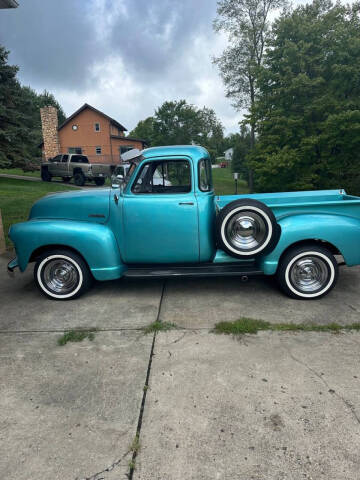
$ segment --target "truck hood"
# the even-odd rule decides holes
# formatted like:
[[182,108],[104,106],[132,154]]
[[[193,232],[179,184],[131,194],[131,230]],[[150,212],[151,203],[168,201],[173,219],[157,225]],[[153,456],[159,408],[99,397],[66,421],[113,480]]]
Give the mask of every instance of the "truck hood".
[[60,193],[50,194],[42,198],[35,203],[30,211],[29,220],[42,218],[51,219],[64,219],[100,223],[106,223],[109,216],[109,202],[110,188],[97,189],[79,190]]

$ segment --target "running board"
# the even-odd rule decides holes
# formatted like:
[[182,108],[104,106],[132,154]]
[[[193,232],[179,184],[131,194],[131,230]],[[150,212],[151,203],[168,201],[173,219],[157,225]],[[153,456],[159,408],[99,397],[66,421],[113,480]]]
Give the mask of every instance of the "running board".
[[222,276],[241,276],[245,277],[257,275],[263,275],[263,271],[257,269],[253,266],[233,264],[234,265],[221,265],[207,264],[209,265],[193,266],[172,266],[170,267],[166,266],[161,267],[160,265],[149,267],[143,267],[139,268],[135,267],[131,267],[123,273],[125,277],[135,278],[154,277],[158,278],[177,277],[199,277]]

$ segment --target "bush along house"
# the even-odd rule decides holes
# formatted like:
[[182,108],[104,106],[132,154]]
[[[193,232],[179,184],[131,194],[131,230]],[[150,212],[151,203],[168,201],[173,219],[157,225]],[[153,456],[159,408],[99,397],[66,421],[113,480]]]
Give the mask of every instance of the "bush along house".
[[43,135],[43,141],[40,145],[43,159],[47,160],[59,154],[70,153],[74,153],[86,155],[91,163],[117,164],[122,162],[121,157],[122,154],[134,148],[141,150],[146,146],[146,141],[136,138],[130,137],[126,137],[124,132],[128,130],[119,122],[86,103],[64,121],[64,123],[58,126],[57,109],[52,106],[47,106],[40,109]]

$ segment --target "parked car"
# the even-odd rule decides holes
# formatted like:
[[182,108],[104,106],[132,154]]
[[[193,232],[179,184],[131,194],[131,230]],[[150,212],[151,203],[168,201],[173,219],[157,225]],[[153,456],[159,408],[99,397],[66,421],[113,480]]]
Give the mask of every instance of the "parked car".
[[41,164],[41,179],[48,182],[54,177],[61,177],[66,184],[74,177],[74,183],[78,186],[83,186],[86,181],[94,181],[97,186],[101,186],[105,184],[106,177],[110,177],[115,167],[115,165],[89,163],[88,157],[86,155],[74,154],[62,154],[56,156]]
[[[49,195],[36,202],[30,212],[29,221],[13,225],[8,233],[15,246],[17,257],[7,265],[11,274],[17,266],[22,273],[30,262],[34,262],[34,276],[36,284],[45,295],[52,299],[67,300],[80,296],[90,287],[93,279],[101,281],[117,279],[121,277],[163,277],[182,276],[189,277],[230,276],[246,278],[251,275],[276,275],[280,286],[288,296],[299,299],[317,299],[330,292],[337,282],[339,267],[336,255],[341,255],[348,266],[360,265],[360,198],[347,194],[342,190],[216,196],[213,189],[210,158],[206,150],[198,146],[173,146],[150,148],[136,153],[121,183],[108,189],[75,191]],[[154,182],[154,177],[159,172],[163,183]]]
[[225,162],[221,162],[220,164],[220,168],[227,168],[227,163]]

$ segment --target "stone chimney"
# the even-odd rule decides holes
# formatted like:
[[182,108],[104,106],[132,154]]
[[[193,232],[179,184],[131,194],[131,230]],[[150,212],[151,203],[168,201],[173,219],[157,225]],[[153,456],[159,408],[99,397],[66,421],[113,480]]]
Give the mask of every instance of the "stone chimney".
[[42,129],[44,145],[44,155],[46,159],[53,157],[60,153],[60,147],[58,133],[58,122],[57,111],[56,107],[52,106],[47,106],[40,109],[41,121],[42,125]]

